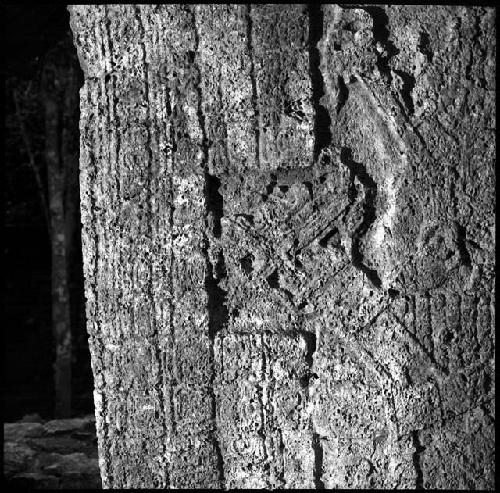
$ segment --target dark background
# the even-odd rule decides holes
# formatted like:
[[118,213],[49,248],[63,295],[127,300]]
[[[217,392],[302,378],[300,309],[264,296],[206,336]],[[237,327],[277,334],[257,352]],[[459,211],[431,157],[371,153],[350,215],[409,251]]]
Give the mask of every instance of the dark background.
[[[52,332],[51,285],[51,243],[34,172],[29,163],[26,147],[23,141],[13,97],[14,91],[21,95],[19,103],[43,186],[47,193],[47,168],[44,157],[44,134],[43,97],[40,87],[41,75],[49,53],[56,47],[74,52],[69,24],[69,15],[65,5],[3,5],[1,9],[4,55],[2,62],[4,124],[3,129],[3,152],[4,156],[2,209],[4,213],[3,258],[4,263],[3,274],[3,407],[4,421],[15,421],[27,414],[38,414],[45,419],[55,418],[54,409],[53,365],[55,354]],[[69,266],[70,307],[72,340],[72,416],[93,413],[91,367],[86,335],[79,217],[74,240],[75,248]],[[71,131],[78,132],[74,125]],[[67,55],[76,57],[75,52]]]

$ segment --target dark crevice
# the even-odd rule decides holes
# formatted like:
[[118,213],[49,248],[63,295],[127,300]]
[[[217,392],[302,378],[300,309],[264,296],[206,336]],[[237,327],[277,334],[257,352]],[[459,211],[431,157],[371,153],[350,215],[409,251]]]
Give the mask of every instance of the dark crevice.
[[[482,31],[481,26],[481,16],[479,15],[475,15],[474,29],[474,33],[471,39],[471,43],[473,47],[475,45],[478,43]],[[457,20],[460,24],[461,20],[460,17],[458,17]],[[459,29],[459,26],[456,27],[458,33]]]
[[285,115],[295,119],[296,120],[301,123],[305,120],[305,115],[303,111],[299,109],[294,108],[292,103],[288,101],[284,103],[284,108],[283,110]]
[[319,242],[319,245],[324,248],[326,248],[331,244],[337,246],[341,244],[340,240],[340,236],[339,232],[337,228],[334,228],[328,232]]
[[[208,235],[205,239],[203,250],[207,265],[205,281],[205,287],[208,299],[207,303],[208,307],[209,325],[208,329],[209,337],[213,340],[218,332],[224,328],[228,320],[228,312],[226,303],[227,292],[221,288],[218,284],[221,278],[225,277],[225,263],[222,251],[218,253],[217,263],[213,265],[209,256],[210,244]],[[210,174],[205,169],[205,189],[204,187],[207,216],[212,215],[213,220],[212,235],[216,238],[220,238],[221,234],[221,219],[223,215],[223,198],[219,191],[220,181],[217,177]],[[208,149],[206,146],[204,119],[200,103],[199,108],[199,117],[203,135],[203,143],[204,155],[208,156]]]
[[212,214],[213,220],[213,234],[215,238],[220,238],[221,234],[221,219],[224,215],[223,210],[223,198],[219,191],[221,183],[219,178],[208,173],[205,174],[207,203],[208,212]]
[[426,449],[420,443],[419,437],[418,435],[418,431],[413,431],[412,434],[413,445],[416,451],[413,454],[413,464],[415,469],[416,475],[416,489],[423,489],[423,473],[421,465],[420,456],[421,452]]
[[299,383],[303,389],[308,389],[311,383],[311,379],[318,379],[318,374],[309,372],[299,378]]
[[254,225],[254,216],[249,214],[237,213],[239,214],[235,214],[235,217],[243,217],[249,224]]
[[349,95],[349,90],[345,83],[344,79],[343,77],[339,75],[337,81],[338,79],[338,88],[339,90],[337,100],[337,105],[336,109],[337,115],[338,115],[347,102]]
[[285,445],[283,441],[283,434],[282,430],[278,430],[279,436],[279,443],[278,448],[282,458],[281,466],[278,471],[277,478],[279,482],[283,487],[284,488],[286,484],[285,475]]
[[291,304],[295,304],[294,302],[294,298],[292,293],[287,289],[283,287],[280,287],[281,290],[286,296],[290,302]]
[[301,261],[299,259],[295,258],[294,260],[294,264],[296,268],[301,269],[303,269],[303,265]]
[[[299,385],[306,391],[309,396],[311,379],[317,379],[318,375],[313,372],[314,356],[317,349],[317,338],[315,333],[303,330],[299,330],[298,333],[305,343],[305,352],[304,359],[307,366],[306,373],[299,378]],[[324,489],[325,487],[322,479],[323,469],[323,448],[318,433],[316,433],[313,422],[311,420],[312,436],[312,447],[314,458],[314,464],[313,473],[315,489]]]
[[420,34],[420,38],[418,48],[419,49],[421,53],[425,55],[429,63],[432,63],[433,59],[433,53],[430,47],[430,40],[429,35],[427,32],[423,31]]
[[268,198],[270,194],[272,194],[277,184],[277,175],[271,172],[270,177],[270,181],[268,185],[266,186],[266,190],[264,194],[262,196],[262,200],[263,202],[267,201]]
[[305,362],[311,369],[314,361],[314,353],[316,352],[317,346],[316,338],[316,334],[306,331],[300,331],[300,334],[304,340],[306,345],[305,356]]
[[300,310],[304,309],[307,305],[307,303],[308,302],[305,301],[301,302],[298,306],[297,304],[297,309]]
[[272,289],[279,289],[279,281],[278,283],[279,278],[277,269],[275,269],[266,279],[269,285]]
[[[206,263],[206,272],[204,284],[207,297],[208,325],[208,336],[211,341],[211,351],[212,365],[215,361],[214,342],[217,333],[221,331],[227,326],[229,318],[228,308],[226,304],[227,292],[219,286],[220,279],[226,276],[226,268],[222,249],[219,249],[216,264],[212,264],[210,252],[211,248],[211,237],[220,238],[221,234],[221,219],[223,215],[223,198],[219,191],[221,183],[219,178],[209,173],[209,141],[207,137],[206,122],[202,106],[203,97],[201,85],[201,71],[197,63],[197,56],[200,46],[196,20],[195,10],[188,7],[190,11],[194,35],[195,51],[189,51],[187,57],[190,63],[196,66],[197,116],[202,135],[201,148],[203,153],[202,164],[205,181],[204,188],[206,211],[206,231],[204,235],[203,252]],[[215,372],[212,370],[210,377],[211,399],[211,418],[213,422],[214,430],[212,441],[215,451],[218,473],[222,489],[225,485],[224,461],[218,438],[215,432],[217,425],[217,403],[214,391]],[[212,231],[210,233],[208,219],[211,214],[213,219]]]
[[392,81],[391,70],[389,66],[389,61],[391,58],[399,53],[399,49],[389,40],[390,33],[388,28],[389,20],[386,12],[383,7],[373,6],[361,7],[373,18],[373,43],[375,44],[379,43],[384,51],[380,54],[377,55],[377,60],[376,64],[381,74],[387,77],[388,81]]
[[364,166],[360,163],[355,162],[352,157],[352,151],[347,147],[342,148],[340,157],[343,164],[347,166],[351,172],[351,184],[349,193],[349,197],[352,203],[356,200],[357,192],[354,182],[354,177],[357,177],[365,189],[365,197],[363,207],[363,221],[357,229],[352,235],[351,250],[351,260],[353,265],[365,274],[368,279],[376,288],[380,289],[382,284],[379,276],[376,270],[370,268],[364,264],[364,257],[361,248],[361,240],[375,220],[376,216],[376,208],[377,186],[374,180],[368,174]]
[[406,367],[403,368],[403,373],[405,378],[407,382],[407,385],[411,387],[412,385],[413,387],[413,380],[410,374],[410,372],[408,368]]
[[400,291],[397,290],[393,288],[389,288],[387,292],[389,296],[391,299],[395,299],[400,296]]
[[214,267],[214,276],[218,281],[226,277],[227,275],[223,252],[222,250],[219,250],[217,257],[217,261]]
[[[317,379],[318,375],[313,372],[314,359],[314,355],[317,349],[317,339],[316,334],[308,331],[302,330],[298,332],[305,342],[305,352],[304,359],[308,368],[306,373],[299,378],[299,383],[307,392],[309,395],[309,390],[311,379]],[[315,489],[326,489],[322,479],[323,471],[323,448],[318,433],[316,433],[313,422],[311,420],[312,434],[312,447],[314,458],[314,464],[313,473]]]
[[322,479],[323,471],[323,447],[319,436],[317,433],[313,433],[312,438],[312,444],[314,455],[314,468],[313,472],[315,489],[325,489],[324,483]]
[[486,405],[483,404],[479,406],[479,407],[491,422],[495,425],[495,416],[491,414],[490,410],[489,409]]
[[309,22],[309,38],[308,42],[309,50],[309,67],[312,89],[312,102],[315,113],[314,128],[315,141],[313,155],[315,161],[320,154],[322,149],[326,148],[330,145],[332,138],[330,127],[331,123],[331,119],[327,110],[321,103],[321,98],[325,95],[323,77],[320,68],[320,53],[317,46],[323,34],[323,13],[320,4],[308,4]]
[[314,191],[312,183],[308,181],[303,181],[305,182],[302,182],[307,189],[311,201],[314,200]]
[[250,276],[253,271],[253,261],[254,259],[252,254],[249,254],[239,260],[241,268],[246,274]]
[[[225,485],[224,466],[224,461],[223,456],[218,439],[213,439],[212,441],[215,451],[216,461],[217,465],[217,469],[219,472],[220,478],[222,485],[223,490]],[[216,416],[216,399],[212,397],[211,408],[211,413],[215,424]]]
[[[218,332],[220,332],[227,324],[229,317],[228,310],[226,304],[227,292],[219,286],[219,281],[226,276],[226,270],[224,258],[222,251],[219,251],[216,264],[214,266],[209,258],[209,241],[207,238],[204,248],[204,253],[207,264],[207,271],[205,279],[205,289],[207,294],[208,322],[208,335],[213,340]],[[209,197],[206,197],[207,203],[211,202]]]
[[186,53],[186,58],[189,64],[190,63],[194,63],[195,59],[195,52],[190,50]]
[[483,381],[483,386],[484,394],[487,395],[489,394],[492,387],[491,382],[492,384],[491,378],[489,374],[485,372],[484,374]]
[[402,89],[400,93],[406,107],[410,115],[414,113],[414,104],[412,94],[413,89],[416,81],[414,76],[400,70],[393,70],[403,81],[403,85]]
[[[210,246],[210,237],[206,235],[203,249],[207,264],[207,272],[205,280],[205,286],[208,298],[209,326],[209,336],[212,340],[218,332],[226,325],[228,318],[228,311],[225,303],[227,292],[219,287],[218,282],[225,274],[225,265],[223,253],[219,252],[216,265],[212,265],[209,254]],[[221,219],[223,215],[223,197],[219,191],[221,184],[220,179],[208,172],[208,158],[209,146],[206,131],[206,124],[202,106],[201,75],[198,67],[198,80],[196,86],[198,94],[198,103],[197,114],[202,134],[203,163],[205,182],[204,190],[207,216],[212,215],[213,223],[211,234],[216,238],[221,238]],[[197,31],[194,11],[192,11],[196,50],[195,54],[192,58],[192,63],[196,62],[196,55],[199,45],[199,39]]]
[[466,245],[467,240],[466,235],[466,228],[459,224],[456,224],[457,238],[457,246],[460,257],[461,262],[467,267],[471,267],[472,263],[470,255]]
[[290,302],[290,303],[294,304],[293,294],[287,289],[279,285],[279,274],[277,269],[275,269],[266,279],[269,285],[272,289],[276,289],[278,290],[286,296]]

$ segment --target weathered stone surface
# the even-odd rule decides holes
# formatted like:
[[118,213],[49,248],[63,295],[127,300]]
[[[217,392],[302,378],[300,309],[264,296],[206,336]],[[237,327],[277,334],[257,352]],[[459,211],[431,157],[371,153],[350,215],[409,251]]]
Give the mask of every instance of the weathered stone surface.
[[88,327],[91,345],[101,472],[105,487],[305,488],[493,488],[495,212],[495,10],[490,8],[449,6],[115,5],[71,7],[71,22],[86,80],[81,92],[81,191]]

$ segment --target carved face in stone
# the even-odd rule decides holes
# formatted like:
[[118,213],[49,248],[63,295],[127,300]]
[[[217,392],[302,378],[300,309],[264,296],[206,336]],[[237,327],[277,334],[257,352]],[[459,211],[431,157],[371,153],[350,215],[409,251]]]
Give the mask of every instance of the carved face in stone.
[[342,222],[351,204],[349,191],[351,184],[350,171],[331,153],[323,155],[321,163],[310,167],[278,170],[270,173],[246,174],[242,183],[240,176],[231,176],[223,181],[221,192],[228,207],[223,218],[223,234],[225,245],[231,245],[223,251],[229,278],[237,281],[226,287],[228,291],[228,305],[238,306],[239,314],[233,322],[241,330],[252,330],[251,324],[269,324],[270,329],[276,317],[283,317],[293,320],[315,294],[331,283],[335,275],[349,260],[342,244]]

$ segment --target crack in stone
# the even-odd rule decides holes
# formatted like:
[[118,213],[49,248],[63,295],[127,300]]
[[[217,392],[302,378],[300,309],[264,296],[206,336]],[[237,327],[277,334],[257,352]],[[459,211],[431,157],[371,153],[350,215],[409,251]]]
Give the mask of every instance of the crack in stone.
[[[331,119],[328,111],[320,100],[325,94],[324,81],[320,67],[321,57],[318,45],[323,35],[323,14],[321,5],[308,4],[309,32],[308,46],[309,50],[309,73],[311,81],[312,97],[312,103],[314,110],[314,141],[313,158],[314,162],[318,161],[321,154],[332,143],[331,124]],[[322,479],[323,469],[323,448],[312,419],[310,423],[312,430],[312,447],[314,459],[314,466],[313,471],[315,489],[324,489],[325,485]],[[311,334],[307,336],[303,333],[306,344],[306,362],[311,373],[314,362],[314,355],[317,349],[316,334]],[[307,388],[309,394],[309,378],[307,379]]]
[[[223,251],[219,249],[217,262],[214,266],[209,255],[211,245],[210,236],[220,238],[222,232],[221,227],[221,221],[223,214],[223,198],[219,191],[221,183],[219,178],[209,173],[208,168],[209,144],[206,132],[206,123],[202,105],[201,70],[197,62],[197,57],[199,53],[199,34],[197,30],[195,9],[191,8],[191,13],[195,42],[195,51],[192,62],[196,67],[197,79],[196,83],[197,99],[197,114],[202,135],[201,147],[203,154],[202,162],[205,184],[204,189],[207,217],[204,238],[203,254],[206,260],[205,290],[207,295],[208,323],[208,335],[211,342],[211,352],[212,362],[215,362],[214,347],[214,341],[217,334],[227,325],[229,316],[226,301],[227,292],[219,286],[220,279],[225,276],[225,265]],[[217,404],[214,389],[215,370],[212,370],[210,380],[211,412],[214,428],[212,443],[215,449],[217,466],[222,487],[225,485],[224,462],[222,453],[217,435],[216,408]],[[211,214],[213,220],[212,231],[209,231],[208,218]]]
[[421,53],[425,55],[429,63],[432,63],[434,54],[432,50],[431,51],[430,40],[429,34],[425,31],[420,32],[420,37],[418,47]]
[[421,465],[421,457],[420,459],[421,453],[426,449],[420,443],[419,437],[418,435],[418,431],[413,431],[412,436],[413,446],[415,447],[415,451],[413,454],[413,464],[415,469],[416,475],[416,484],[415,482],[416,489],[423,489],[423,473]]
[[348,87],[345,82],[343,77],[339,75],[337,81],[338,79],[338,89],[339,89],[337,102],[336,111],[337,115],[341,113],[340,112],[345,105],[349,97],[349,91]]
[[412,94],[413,89],[415,86],[416,80],[414,76],[404,71],[400,70],[394,70],[394,72],[401,78],[403,82],[403,86],[400,92],[401,97],[403,100],[407,109],[408,114],[411,115],[414,113],[414,104]]
[[313,433],[312,438],[312,445],[314,453],[314,481],[315,489],[326,489],[322,478],[324,464],[323,463],[324,458],[323,455],[323,448],[320,437],[318,433]]
[[351,206],[356,201],[357,193],[354,183],[354,176],[358,179],[364,187],[366,192],[363,207],[363,220],[356,230],[352,235],[351,250],[351,261],[354,267],[361,271],[376,289],[381,289],[382,283],[380,278],[376,270],[369,267],[364,263],[364,257],[360,245],[362,238],[376,219],[376,210],[375,205],[377,194],[377,186],[374,180],[367,172],[365,167],[360,163],[355,162],[352,157],[352,150],[344,146],[341,151],[341,161],[351,172],[351,185],[350,192]]
[[272,194],[277,184],[277,176],[275,173],[271,173],[270,176],[270,180],[267,186],[266,185],[266,189],[265,193],[261,196],[263,202],[266,202],[271,194]]
[[363,6],[361,8],[371,16],[373,20],[373,40],[374,44],[379,43],[384,50],[383,54],[378,54],[376,64],[380,74],[386,77],[389,82],[392,80],[391,69],[389,66],[389,61],[391,58],[399,53],[399,49],[389,40],[390,35],[388,27],[389,21],[386,11],[383,7],[375,6],[371,6],[367,7]]
[[329,146],[332,140],[331,129],[330,131],[331,119],[329,113],[321,102],[322,97],[325,96],[323,75],[320,69],[320,53],[317,45],[323,34],[323,14],[321,5],[313,4],[308,4],[309,22],[309,38],[308,42],[309,50],[309,68],[312,90],[312,100],[314,111],[314,149],[313,153],[314,161],[316,161],[320,155],[321,151]]

